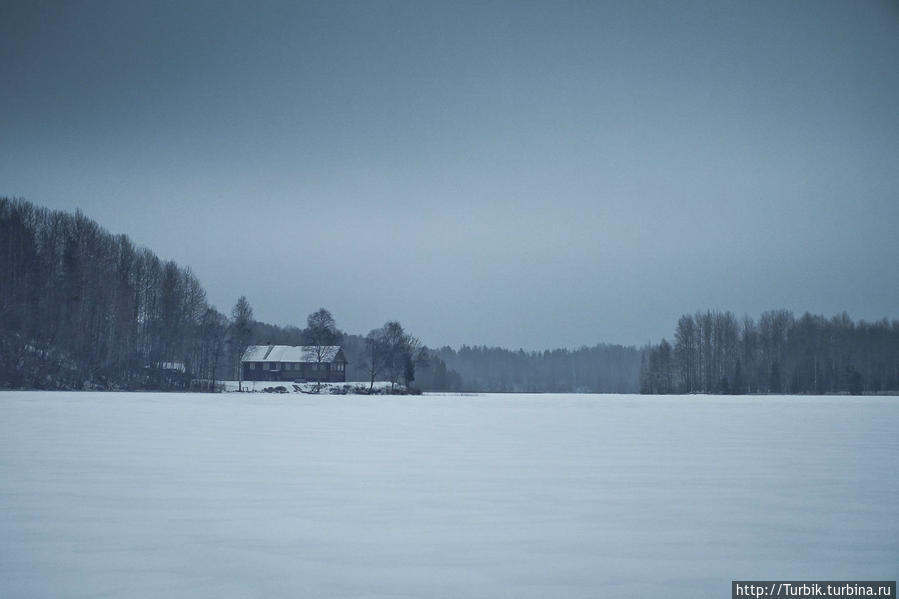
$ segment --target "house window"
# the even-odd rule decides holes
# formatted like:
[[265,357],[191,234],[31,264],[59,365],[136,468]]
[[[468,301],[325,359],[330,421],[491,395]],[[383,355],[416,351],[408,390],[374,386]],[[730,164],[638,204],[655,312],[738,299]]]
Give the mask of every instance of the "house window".
[[252,362],[250,362],[249,365],[249,369],[251,370],[255,370],[256,368],[256,363]]

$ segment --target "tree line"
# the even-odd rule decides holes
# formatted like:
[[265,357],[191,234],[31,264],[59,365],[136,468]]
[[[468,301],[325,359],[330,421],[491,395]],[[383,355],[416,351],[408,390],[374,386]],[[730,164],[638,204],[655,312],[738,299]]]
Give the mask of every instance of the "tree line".
[[185,379],[215,380],[223,363],[228,319],[207,302],[205,291],[191,271],[171,261],[163,261],[149,249],[137,248],[126,235],[112,235],[79,212],[72,214],[40,208],[21,200],[0,198],[0,387],[83,388],[88,385],[159,389],[185,386]]
[[645,348],[640,371],[640,393],[721,393],[725,394],[764,393],[816,394],[835,393],[863,394],[899,390],[899,321],[884,319],[876,322],[854,321],[845,313],[828,318],[806,313],[797,319],[791,311],[777,310],[764,312],[757,321],[747,316],[739,320],[730,312],[708,311],[682,315],[676,325],[673,345],[664,339],[658,344]]
[[78,211],[72,214],[37,207],[23,200],[0,198],[0,388],[213,389],[215,380],[238,378],[240,358],[248,344],[341,345],[348,360],[347,381],[387,380],[396,385],[438,391],[507,392],[720,393],[870,393],[899,390],[899,321],[854,322],[846,313],[829,318],[806,313],[798,319],[787,310],[767,311],[756,321],[748,317],[738,320],[731,312],[709,311],[683,315],[677,322],[673,340],[641,348],[601,344],[590,347],[527,352],[482,346],[429,349],[394,320],[363,335],[343,333],[324,307],[308,316],[305,328],[256,322],[247,297],[240,297],[227,316],[208,303],[205,290],[191,270],[161,259],[149,249],[136,247],[126,235],[112,235]]
[[309,345],[315,347],[342,344],[351,366],[347,380],[367,381],[372,376],[385,377],[393,383],[410,385],[417,379],[436,391],[446,382],[438,374],[445,366],[394,320],[364,337],[345,334],[338,330],[332,314],[323,308],[309,315],[305,328],[278,326],[255,321],[248,298],[241,296],[227,316],[208,303],[205,290],[191,270],[161,259],[149,249],[136,247],[126,235],[112,235],[79,211],[73,214],[41,208],[23,200],[0,198],[0,388],[79,389],[213,389],[216,380],[238,378],[240,358],[247,346],[255,344]]
[[537,351],[512,350],[496,347],[462,345],[457,351],[447,346],[436,350],[433,354],[443,361],[450,373],[457,373],[458,378],[450,382],[462,391],[549,393],[581,392],[586,393],[633,393],[637,391],[637,383],[642,354],[637,348],[618,345],[599,344],[591,347]]

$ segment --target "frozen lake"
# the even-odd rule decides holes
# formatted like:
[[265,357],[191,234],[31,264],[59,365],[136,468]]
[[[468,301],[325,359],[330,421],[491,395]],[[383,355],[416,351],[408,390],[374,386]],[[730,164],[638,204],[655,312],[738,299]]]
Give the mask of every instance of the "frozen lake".
[[729,597],[732,579],[897,579],[899,566],[899,398],[799,397],[678,397],[527,395],[387,397],[0,392],[0,596],[5,597],[575,597]]

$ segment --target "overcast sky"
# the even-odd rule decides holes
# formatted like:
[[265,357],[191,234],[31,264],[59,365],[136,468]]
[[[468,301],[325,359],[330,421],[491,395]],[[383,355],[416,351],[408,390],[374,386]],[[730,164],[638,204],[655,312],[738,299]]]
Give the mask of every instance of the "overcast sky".
[[225,312],[245,293],[261,321],[299,324],[318,306],[329,307],[344,330],[361,333],[396,318],[429,345],[485,344],[537,348],[610,342],[636,344],[671,336],[677,315],[701,308],[729,309],[742,316],[780,307],[829,315],[846,309],[855,318],[899,317],[899,4],[887,1],[607,2],[207,2],[5,2],[0,5],[0,193],[54,208],[82,211],[108,229],[196,271],[213,303]]

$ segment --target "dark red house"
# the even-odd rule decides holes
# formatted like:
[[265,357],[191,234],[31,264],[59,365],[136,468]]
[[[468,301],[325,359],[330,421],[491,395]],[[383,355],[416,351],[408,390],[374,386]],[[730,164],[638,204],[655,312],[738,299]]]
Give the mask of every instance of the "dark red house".
[[309,381],[332,382],[345,382],[347,361],[341,346],[304,346],[263,345],[248,347],[241,360],[242,376],[245,381],[289,381],[304,382]]

